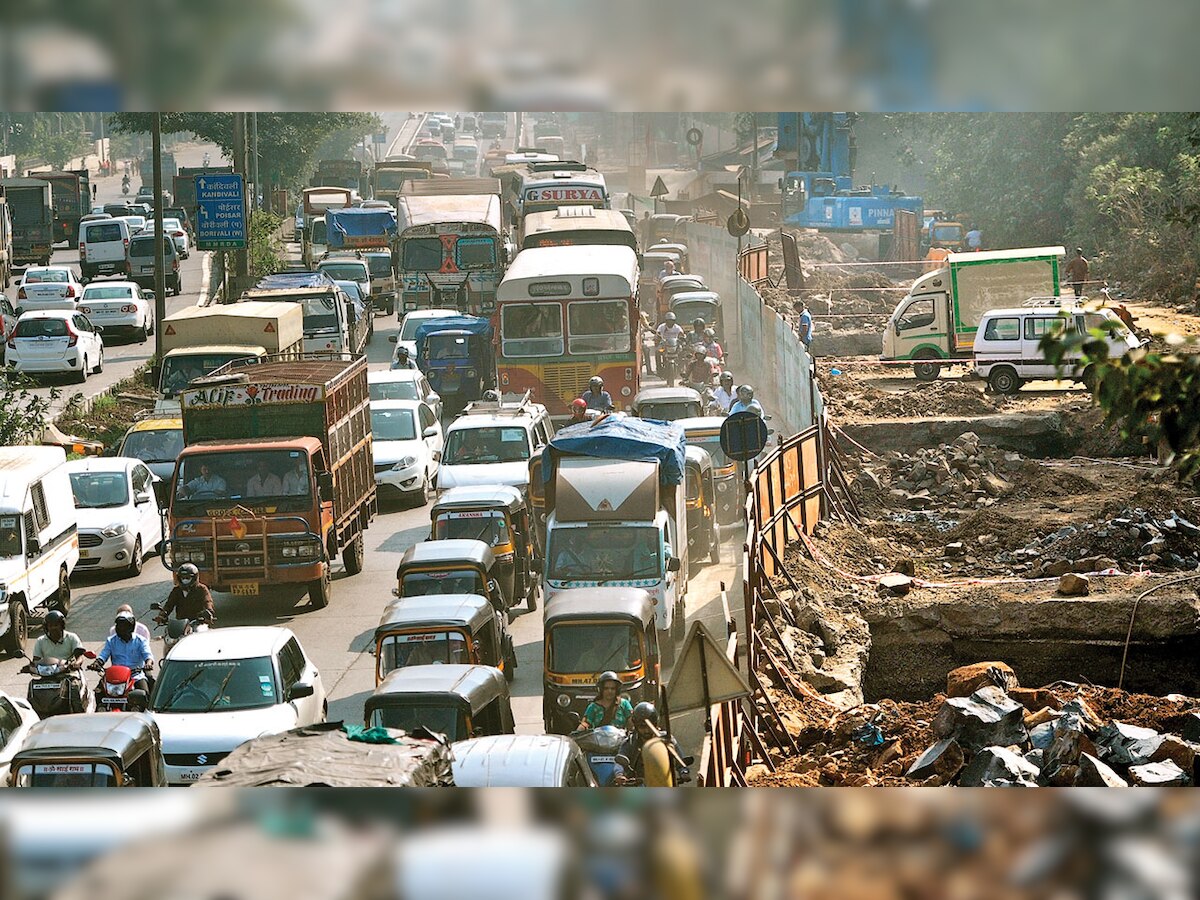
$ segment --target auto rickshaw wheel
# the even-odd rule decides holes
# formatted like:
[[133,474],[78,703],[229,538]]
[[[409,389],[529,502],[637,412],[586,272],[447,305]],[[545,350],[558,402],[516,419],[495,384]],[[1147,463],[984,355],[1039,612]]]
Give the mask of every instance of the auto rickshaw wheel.
[[330,569],[327,564],[321,577],[310,582],[308,591],[311,606],[316,609],[323,609],[328,605],[331,589],[331,578]]
[[365,548],[363,535],[360,531],[353,540],[343,549],[343,563],[347,574],[352,576],[360,573],[363,569]]

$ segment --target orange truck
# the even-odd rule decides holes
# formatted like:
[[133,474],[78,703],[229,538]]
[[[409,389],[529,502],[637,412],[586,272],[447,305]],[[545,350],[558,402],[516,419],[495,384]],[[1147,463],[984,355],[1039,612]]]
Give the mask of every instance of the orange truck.
[[180,394],[185,448],[178,458],[171,486],[164,564],[173,570],[188,561],[199,568],[202,581],[212,589],[243,597],[260,597],[265,585],[304,584],[314,607],[326,607],[330,597],[332,560],[340,554],[348,575],[359,574],[364,564],[364,533],[377,511],[366,359],[342,354],[309,354],[296,358],[271,357],[234,362],[193,383]]

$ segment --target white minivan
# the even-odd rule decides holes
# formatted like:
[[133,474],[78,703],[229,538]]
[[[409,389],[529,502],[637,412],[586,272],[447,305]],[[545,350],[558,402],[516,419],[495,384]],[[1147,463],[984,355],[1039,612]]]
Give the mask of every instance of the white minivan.
[[81,276],[84,283],[99,275],[121,275],[126,276],[130,274],[128,252],[131,236],[130,226],[127,220],[114,218],[80,222],[79,248]]
[[1082,335],[1098,328],[1110,329],[1106,338],[1110,357],[1119,357],[1146,344],[1145,340],[1136,337],[1111,310],[1069,305],[1048,305],[989,310],[982,316],[973,344],[974,373],[987,380],[993,391],[1005,394],[1015,394],[1025,381],[1033,379],[1053,380],[1063,378],[1080,381],[1090,389],[1094,386],[1092,366],[1075,371],[1081,358],[1076,351],[1065,357],[1061,367],[1048,361],[1038,345],[1045,335],[1067,329]]
[[22,650],[27,635],[30,612],[38,607],[55,608],[65,612],[70,606],[70,577],[80,559],[75,505],[63,448],[40,446],[0,447],[0,607],[5,613],[0,619],[0,640],[10,656]]

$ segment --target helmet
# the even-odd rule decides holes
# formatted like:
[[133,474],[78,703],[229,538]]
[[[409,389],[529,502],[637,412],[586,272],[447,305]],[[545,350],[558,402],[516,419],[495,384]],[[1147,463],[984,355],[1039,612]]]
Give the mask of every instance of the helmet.
[[604,384],[603,379],[598,375],[590,378],[589,383],[589,388],[593,390],[602,389]]
[[612,682],[616,683],[619,691],[621,684],[621,680],[615,672],[610,670],[602,673],[598,678],[596,684],[596,689],[598,693],[602,691],[606,682]]
[[715,339],[715,333],[714,328],[708,327],[704,329],[704,336],[710,339]]
[[704,328],[706,323],[704,319],[700,317],[693,318],[692,324],[694,328],[699,330]]
[[747,399],[753,399],[754,395],[754,390],[752,386],[748,384],[745,384],[738,386],[736,392],[740,399],[741,395],[746,395]]
[[677,318],[675,312],[668,312],[665,317],[665,321],[668,323],[673,324],[676,322]]
[[643,722],[647,722],[657,730],[658,724],[658,716],[657,711],[653,703],[645,701],[639,703],[634,707],[631,718],[631,722],[635,727]]
[[572,401],[572,408],[576,410],[586,410],[586,402],[581,398],[577,398]]
[[195,564],[187,563],[180,567],[177,574],[180,585],[186,587],[192,587],[197,581],[199,572]]
[[66,617],[60,610],[54,609],[45,614],[43,622],[43,627],[48,628],[52,625],[65,628]]
[[694,355],[695,359],[699,360],[703,360],[705,358],[706,352],[703,348],[697,347],[694,351]]
[[136,620],[132,613],[124,611],[117,614],[114,621],[114,624],[119,624],[126,623],[131,624],[136,624]]
[[719,380],[722,385],[728,384],[732,384],[734,380],[732,373],[727,371],[721,373]]

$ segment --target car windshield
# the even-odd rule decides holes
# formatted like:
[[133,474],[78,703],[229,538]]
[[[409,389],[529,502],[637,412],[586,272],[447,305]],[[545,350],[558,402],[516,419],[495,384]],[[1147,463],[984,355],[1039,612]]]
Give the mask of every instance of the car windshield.
[[182,428],[172,428],[130,432],[126,437],[119,451],[121,456],[137,458],[149,463],[172,462],[184,448]]
[[451,432],[447,440],[442,463],[452,465],[505,463],[529,460],[530,452],[528,436],[522,427],[488,427],[483,428],[464,428]]
[[437,271],[442,267],[444,247],[439,237],[431,238],[411,238],[404,241],[402,251],[402,270],[409,272],[420,272]]
[[466,737],[466,723],[460,711],[453,705],[423,705],[387,706],[372,709],[369,722],[370,727],[381,727],[399,729],[409,732],[422,728],[445,735],[448,741],[452,743]]
[[69,474],[76,508],[114,508],[126,505],[129,497],[128,482],[124,472],[76,472]]
[[699,416],[703,413],[699,405],[693,401],[685,401],[678,400],[666,402],[646,402],[638,405],[638,417],[646,419],[652,419],[662,421],[674,421],[679,419]]
[[405,408],[391,409],[371,408],[371,424],[373,439],[377,441],[408,441],[416,439],[416,430],[413,410]]
[[271,658],[266,656],[240,659],[182,660],[169,658],[163,661],[159,678],[153,692],[150,707],[155,712],[191,713],[224,712],[272,706],[280,702],[279,694]]
[[458,334],[434,334],[426,338],[424,346],[424,353],[428,359],[437,360],[447,360],[468,359],[470,356],[468,339],[466,335]]
[[94,762],[58,762],[48,761],[44,763],[24,764],[18,768],[15,778],[16,785],[20,787],[47,788],[106,787],[115,786],[117,782],[113,768],[109,764]]
[[416,380],[398,380],[396,381],[377,382],[369,384],[369,399],[373,401],[402,399],[403,400],[415,400],[419,398]]
[[345,279],[337,279],[336,283],[352,300],[360,304],[364,301],[364,293],[361,283],[353,280]]
[[51,318],[22,318],[18,323],[14,336],[18,338],[67,337],[67,325],[65,320],[61,318]]
[[501,511],[476,511],[446,512],[439,515],[435,524],[434,540],[480,540],[493,547],[509,543],[509,530],[505,516]]
[[[154,254],[154,240],[152,236],[136,237],[130,242],[129,255],[132,257],[152,257]],[[164,256],[170,257],[173,246],[168,236],[164,236]]]
[[423,596],[473,593],[483,595],[487,590],[479,573],[473,570],[452,570],[431,572],[407,572],[401,578],[400,596]]
[[325,244],[327,239],[327,222],[323,219],[313,221],[310,231],[310,242],[314,244]]
[[389,635],[383,639],[380,649],[382,674],[407,666],[438,664],[469,664],[467,643],[463,633],[456,631],[435,631],[410,634]]
[[186,457],[179,461],[175,497],[180,500],[241,499],[296,497],[308,497],[310,493],[310,479],[306,455],[300,450],[256,450],[198,454]]
[[962,231],[960,227],[956,226],[939,226],[934,228],[934,233],[935,239],[944,241],[959,240],[962,238]]
[[719,434],[700,438],[688,438],[688,442],[703,449],[708,452],[715,468],[724,468],[734,463],[728,458],[721,447]]
[[638,632],[632,625],[623,622],[601,623],[595,622],[579,623],[566,622],[552,626],[550,633],[547,664],[550,671],[557,673],[598,673],[606,670],[630,671],[642,667],[642,647]]
[[458,312],[451,310],[439,311],[437,316],[415,315],[410,315],[405,318],[403,323],[399,340],[402,341],[414,341],[417,329],[420,325],[432,320],[433,318],[455,316]]
[[380,254],[365,257],[371,277],[378,278],[387,277],[391,275],[391,260],[390,255],[384,255]]
[[51,269],[45,269],[26,273],[24,280],[24,284],[45,283],[64,283],[69,281],[69,276],[67,270]]
[[21,534],[21,518],[13,515],[0,516],[0,558],[8,558],[18,556],[22,553]]
[[660,549],[660,532],[653,526],[612,525],[593,523],[587,527],[553,529],[549,543],[547,576],[552,579],[600,581],[618,579],[649,579],[661,576]]
[[160,379],[165,390],[169,393],[173,394],[185,388],[191,380],[210,374],[231,361],[248,358],[244,353],[229,353],[227,354],[182,355],[165,358]]
[[345,280],[358,282],[369,281],[369,274],[364,264],[356,262],[349,262],[345,263],[324,263],[319,266],[319,270],[325,273],[335,280]]
[[83,293],[81,303],[85,303],[89,301],[110,300],[127,300],[133,296],[132,289],[126,286],[107,286],[93,285],[86,288]]

